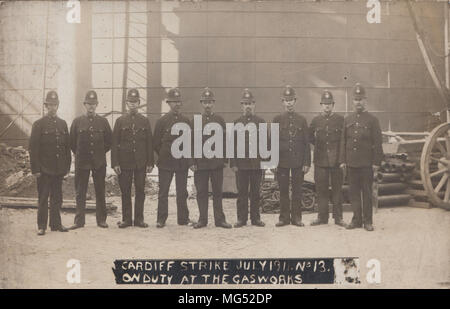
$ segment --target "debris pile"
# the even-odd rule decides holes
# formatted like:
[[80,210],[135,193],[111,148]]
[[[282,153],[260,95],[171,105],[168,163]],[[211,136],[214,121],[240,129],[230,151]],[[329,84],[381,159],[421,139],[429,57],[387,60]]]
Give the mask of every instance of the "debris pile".
[[[31,173],[29,154],[27,150],[22,146],[12,147],[0,142],[0,196],[23,197],[37,197],[37,186],[35,177]],[[105,181],[105,193],[107,197],[116,196],[121,196],[117,175],[107,175]],[[75,177],[73,172],[64,177],[63,186],[63,193],[64,199],[75,199]],[[149,177],[147,177],[145,191],[148,196],[152,198],[157,197],[158,191],[158,183]],[[90,177],[87,195],[87,200],[95,199],[95,192],[92,177]]]
[[[275,214],[280,212],[280,193],[277,180],[265,180],[261,186],[261,190],[260,199],[261,203],[262,213],[268,213]],[[313,211],[315,203],[315,195],[314,184],[306,181],[304,181],[302,188],[302,194],[301,209],[304,211]]]
[[32,186],[36,192],[35,178],[31,174],[28,151],[21,146],[15,147],[10,147],[3,143],[0,143],[0,195],[16,196],[22,193],[23,191]]

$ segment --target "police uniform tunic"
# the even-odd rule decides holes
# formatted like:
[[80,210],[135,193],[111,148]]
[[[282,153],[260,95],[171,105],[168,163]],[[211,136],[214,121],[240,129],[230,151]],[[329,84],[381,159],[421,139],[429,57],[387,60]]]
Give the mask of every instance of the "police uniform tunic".
[[[341,139],[340,154],[340,163],[345,163],[348,168],[348,174],[350,197],[354,214],[352,222],[359,227],[362,223],[367,224],[372,224],[372,195],[373,171],[372,166],[375,165],[379,166],[383,157],[382,142],[382,135],[378,119],[367,111],[360,113],[355,112],[349,115],[345,118]],[[363,204],[361,208],[361,191],[363,196]]]
[[39,199],[38,206],[38,229],[46,230],[48,218],[48,199],[50,196],[50,217],[49,226],[53,229],[57,229],[61,227],[61,223],[60,210],[63,198],[62,193],[62,184],[63,176],[70,172],[71,158],[68,127],[66,122],[58,117],[45,116],[33,123],[29,144],[30,161],[32,173],[41,173],[37,180],[38,192]]
[[113,167],[120,166],[121,170],[119,177],[119,183],[122,195],[122,210],[123,222],[131,225],[132,219],[131,185],[134,176],[136,194],[135,199],[135,205],[134,224],[139,225],[144,222],[143,209],[144,207],[145,193],[146,168],[154,165],[152,134],[150,123],[148,118],[138,113],[127,113],[116,120],[113,131],[111,154],[111,163]]
[[[295,112],[286,112],[274,117],[273,123],[279,123],[279,162],[277,170],[277,175],[280,191],[280,212],[279,221],[286,223],[300,223],[302,218],[301,209],[302,192],[301,189],[304,178],[303,166],[310,166],[311,160],[309,141],[308,127],[306,119],[302,116]],[[292,181],[292,203],[289,198],[289,185]]]
[[111,149],[112,135],[110,125],[106,119],[97,115],[82,115],[74,120],[71,126],[70,133],[71,148],[75,156],[75,181],[77,208],[74,223],[78,226],[84,226],[85,220],[86,195],[88,186],[89,176],[92,170],[96,199],[96,217],[97,223],[104,223],[106,219],[105,182],[106,170],[106,153]]
[[[261,163],[261,159],[258,154],[259,150],[257,150],[257,158],[249,158],[249,148],[252,147],[259,149],[258,145],[252,145],[250,140],[248,131],[245,131],[245,158],[237,158],[237,132],[235,135],[235,155],[233,159],[230,159],[230,167],[237,167],[238,169],[236,177],[238,190],[237,207],[237,218],[239,223],[246,223],[248,219],[248,201],[250,198],[250,218],[252,223],[260,221],[260,188],[262,176]],[[235,125],[241,123],[245,126],[252,123],[255,124],[257,129],[258,129],[259,124],[267,122],[265,120],[255,115],[243,115],[234,121]],[[258,135],[256,139],[260,139]]]
[[222,199],[223,177],[223,169],[226,162],[225,155],[225,151],[226,137],[225,133],[226,128],[224,119],[221,116],[214,113],[208,114],[204,113],[202,116],[202,128],[200,128],[202,136],[202,149],[205,141],[209,139],[212,135],[203,135],[203,130],[206,125],[210,123],[217,123],[223,128],[223,148],[222,158],[205,158],[202,150],[202,157],[193,159],[193,163],[197,169],[194,173],[194,178],[197,194],[197,201],[200,215],[198,223],[206,225],[208,222],[208,203],[209,179],[211,179],[213,198],[213,207],[215,224],[219,225],[225,221],[225,216],[223,210]]
[[314,146],[314,174],[316,190],[318,197],[318,206],[319,210],[318,215],[320,222],[324,223],[328,222],[329,212],[328,204],[329,202],[329,184],[331,179],[331,183],[333,210],[333,218],[337,221],[342,220],[342,190],[343,176],[342,171],[339,166],[339,156],[340,142],[344,120],[344,116],[334,113],[329,114],[323,113],[313,118],[310,127],[310,141]]
[[190,158],[173,158],[171,150],[172,142],[182,134],[172,136],[171,132],[172,126],[177,123],[184,123],[190,125],[189,119],[181,114],[170,111],[158,120],[155,127],[154,138],[154,149],[158,156],[157,164],[158,168],[159,185],[158,206],[157,222],[165,225],[168,215],[168,195],[171,182],[175,173],[176,189],[177,217],[177,221],[179,225],[185,225],[189,223],[189,213],[187,205],[187,199],[188,195],[187,188],[187,184],[188,170],[191,160]]

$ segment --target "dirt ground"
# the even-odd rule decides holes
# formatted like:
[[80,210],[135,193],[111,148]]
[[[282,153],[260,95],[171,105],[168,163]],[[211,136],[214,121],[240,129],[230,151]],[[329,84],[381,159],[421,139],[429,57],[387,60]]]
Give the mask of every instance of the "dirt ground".
[[[150,226],[146,229],[136,228],[118,229],[115,223],[121,219],[120,210],[108,217],[109,229],[101,229],[96,226],[94,213],[88,214],[85,228],[65,233],[48,231],[44,237],[36,236],[36,209],[17,210],[5,208],[0,209],[0,262],[3,266],[0,271],[0,288],[104,288],[125,287],[116,285],[112,269],[114,259],[227,258],[290,258],[313,257],[360,257],[361,285],[323,285],[319,287],[427,288],[450,288],[450,213],[440,209],[392,208],[382,208],[374,216],[375,231],[370,233],[360,229],[349,231],[334,225],[298,228],[294,226],[274,227],[279,215],[263,214],[262,218],[267,224],[265,228],[249,226],[238,229],[225,230],[214,226],[210,205],[209,227],[197,231],[190,227],[176,225],[175,197],[169,197],[169,218],[164,229],[155,228],[157,200],[147,199],[145,217]],[[381,262],[381,284],[368,284],[366,280],[366,262],[374,257]],[[81,284],[66,283],[67,262],[70,258],[81,260]],[[224,199],[224,208],[228,223],[236,222],[235,199]],[[188,203],[192,219],[198,219],[198,212],[195,200],[190,199]],[[62,216],[63,224],[70,227],[75,214],[63,212]],[[303,221],[308,224],[315,218],[316,214],[311,213],[303,215]],[[306,287],[318,287],[312,285],[277,286],[295,288]],[[352,213],[344,212],[344,218],[348,223]],[[148,285],[132,287],[153,287]],[[230,286],[238,288],[250,286]],[[160,288],[166,286],[152,286]]]

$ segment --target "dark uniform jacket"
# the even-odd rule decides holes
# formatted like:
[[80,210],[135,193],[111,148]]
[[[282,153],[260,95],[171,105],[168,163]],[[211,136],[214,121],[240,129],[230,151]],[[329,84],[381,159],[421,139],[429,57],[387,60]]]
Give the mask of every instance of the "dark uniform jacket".
[[106,165],[106,153],[110,150],[112,135],[111,129],[107,119],[97,115],[92,116],[82,115],[74,120],[71,126],[70,133],[71,148],[75,156],[75,167],[81,169],[97,169]]
[[155,125],[154,140],[154,149],[158,156],[157,164],[158,168],[172,171],[176,171],[188,169],[192,162],[190,158],[181,158],[177,159],[172,156],[171,150],[172,142],[182,135],[181,131],[178,135],[172,135],[171,130],[172,126],[177,123],[187,123],[190,127],[190,122],[188,118],[181,114],[176,114],[171,111],[160,118]]
[[340,142],[344,120],[344,117],[335,113],[328,116],[324,114],[319,115],[313,118],[309,129],[310,135],[310,143],[314,145],[314,165],[321,167],[337,167],[339,164]]
[[[202,127],[197,129],[201,132],[198,134],[202,136],[202,142],[201,146],[202,152],[202,158],[197,158],[193,157],[192,163],[196,165],[198,170],[212,170],[225,167],[223,165],[229,161],[225,158],[226,154],[226,127],[224,119],[219,115],[213,113],[209,115],[202,113]],[[203,146],[206,141],[214,134],[219,134],[213,130],[211,135],[203,135],[203,128],[209,123],[217,123],[222,127],[223,131],[223,148],[222,158],[206,158],[203,152]],[[192,153],[194,154],[195,139],[194,141],[195,130],[193,131],[192,138]],[[191,127],[195,129],[194,126],[194,119],[191,122]],[[212,149],[214,150],[214,146]]]
[[33,124],[29,144],[30,161],[32,173],[43,173],[51,175],[66,175],[70,170],[71,158],[69,134],[66,121],[57,117],[44,116]]
[[[254,170],[261,169],[261,159],[259,155],[259,145],[260,144],[255,145],[255,148],[257,156],[256,158],[249,158],[249,147],[254,145],[250,145],[249,133],[247,129],[245,132],[245,158],[238,158],[237,155],[238,154],[237,149],[238,144],[237,141],[238,134],[239,133],[235,132],[234,143],[234,158],[230,159],[230,167],[236,167],[241,170]],[[243,115],[234,121],[234,124],[241,123],[245,126],[250,123],[256,124],[257,131],[256,132],[256,139],[259,144],[259,125],[259,124],[267,122],[258,116],[254,115],[247,116]],[[270,145],[269,133],[267,142]]]
[[383,157],[382,142],[382,135],[378,119],[367,111],[360,113],[352,113],[345,118],[341,139],[340,154],[340,163],[345,163],[350,167],[369,167],[373,165],[380,165]]
[[273,118],[273,123],[279,123],[279,162],[278,167],[285,168],[298,168],[304,166],[311,166],[311,153],[309,143],[309,137],[307,121],[304,117],[294,112],[290,113],[286,112]]
[[111,161],[112,167],[120,166],[123,169],[138,169],[154,165],[152,134],[151,126],[148,118],[138,113],[134,114],[127,114],[123,115],[117,119],[114,125],[111,152]]

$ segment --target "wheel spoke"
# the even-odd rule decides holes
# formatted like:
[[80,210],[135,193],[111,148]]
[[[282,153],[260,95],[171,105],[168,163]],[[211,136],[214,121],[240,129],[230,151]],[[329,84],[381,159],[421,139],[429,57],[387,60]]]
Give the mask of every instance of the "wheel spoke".
[[447,153],[444,153],[444,156],[447,157],[448,157],[448,150],[450,149],[450,137],[448,131],[446,131],[444,136],[445,140],[445,144],[447,151]]
[[447,184],[444,198],[444,202],[448,202],[450,197],[450,181],[447,181]]
[[430,174],[430,178],[432,178],[436,176],[440,175],[448,171],[447,169],[442,169],[440,170],[439,170]]
[[436,141],[436,144],[435,144],[441,153],[445,156],[447,152],[443,145],[442,145],[440,141]]
[[440,162],[440,159],[442,158],[438,158],[431,156],[433,155],[430,155],[430,159],[433,161]]
[[434,190],[437,194],[438,193],[446,182],[448,178],[448,176],[446,173],[441,179],[438,184]]

